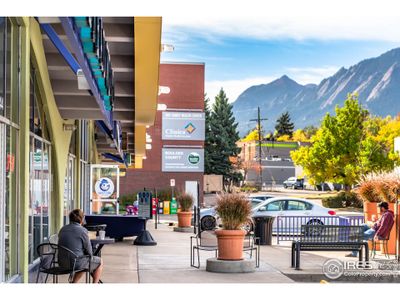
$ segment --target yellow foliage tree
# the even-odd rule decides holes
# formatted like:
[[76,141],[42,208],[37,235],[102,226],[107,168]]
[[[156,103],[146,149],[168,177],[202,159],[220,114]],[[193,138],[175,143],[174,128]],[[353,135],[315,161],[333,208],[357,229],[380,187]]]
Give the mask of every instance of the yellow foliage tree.
[[257,128],[250,132],[246,137],[241,140],[243,142],[258,141],[259,137],[258,130],[258,126]]
[[309,140],[306,135],[304,131],[301,129],[297,129],[293,134],[292,140],[296,142],[309,142]]
[[277,141],[279,141],[286,142],[291,140],[290,136],[288,135],[283,135],[279,137],[278,136]]

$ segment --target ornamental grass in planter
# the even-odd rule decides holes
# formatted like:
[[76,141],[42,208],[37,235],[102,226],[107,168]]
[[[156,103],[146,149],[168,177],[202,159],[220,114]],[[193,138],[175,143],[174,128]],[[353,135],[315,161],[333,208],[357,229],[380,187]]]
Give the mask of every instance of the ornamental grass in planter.
[[192,211],[191,211],[193,204],[194,201],[193,196],[187,193],[180,193],[177,197],[177,201],[179,205],[180,209],[181,210],[177,213],[178,215],[178,227],[190,227],[191,223]]
[[[377,204],[381,202],[389,202],[389,209],[396,212],[394,208],[397,200],[400,195],[400,176],[394,172],[387,173],[372,173],[362,178],[359,188],[355,191],[357,195],[363,202],[365,221],[374,221],[378,219],[380,213]],[[390,233],[390,239],[388,244],[389,254],[395,254],[396,231],[394,225]],[[395,218],[399,218],[399,214],[398,210]]]
[[246,231],[241,229],[242,225],[247,222],[251,215],[251,205],[250,203],[243,194],[222,194],[217,201],[216,211],[221,219],[223,228],[224,229],[216,230],[218,242],[218,259],[225,260],[239,260],[243,259],[243,242]]

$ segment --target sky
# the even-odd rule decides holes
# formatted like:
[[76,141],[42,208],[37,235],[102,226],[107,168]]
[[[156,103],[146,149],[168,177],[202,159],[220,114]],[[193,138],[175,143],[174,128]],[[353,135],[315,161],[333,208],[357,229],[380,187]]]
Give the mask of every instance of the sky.
[[[288,76],[301,84],[318,83],[325,78],[331,76],[343,66],[347,68],[364,59],[377,56],[389,50],[400,46],[400,18],[394,15],[380,14],[372,10],[364,14],[350,10],[347,15],[324,15],[320,13],[313,15],[286,13],[280,9],[280,14],[252,15],[214,15],[188,16],[180,15],[163,17],[162,43],[174,45],[175,51],[161,54],[161,61],[205,62],[205,91],[212,100],[222,86],[232,103],[247,88],[253,85],[268,83],[284,75]],[[327,7],[322,7],[320,11],[327,11]],[[332,0],[325,3],[334,3]]]

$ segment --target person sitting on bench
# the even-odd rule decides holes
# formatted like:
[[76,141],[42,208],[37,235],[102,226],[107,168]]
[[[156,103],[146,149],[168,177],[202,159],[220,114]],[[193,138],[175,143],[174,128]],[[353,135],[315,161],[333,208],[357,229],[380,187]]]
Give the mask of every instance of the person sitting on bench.
[[[389,206],[387,202],[382,202],[377,205],[380,209],[381,216],[379,220],[371,225],[371,226],[367,224],[363,224],[364,228],[364,240],[373,240],[377,241],[386,239],[389,235],[391,229],[394,223],[394,215],[393,211],[389,210]],[[357,251],[353,251],[353,252],[345,256],[347,257],[357,257]]]

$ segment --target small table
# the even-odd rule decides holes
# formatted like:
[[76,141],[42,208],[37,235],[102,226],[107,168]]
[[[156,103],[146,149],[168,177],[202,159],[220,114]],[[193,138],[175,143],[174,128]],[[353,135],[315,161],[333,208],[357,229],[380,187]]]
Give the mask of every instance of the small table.
[[104,245],[106,244],[110,244],[115,243],[115,239],[106,237],[105,239],[100,239],[98,238],[89,240],[91,241],[91,243],[93,251],[93,255],[101,257],[101,251]]

